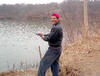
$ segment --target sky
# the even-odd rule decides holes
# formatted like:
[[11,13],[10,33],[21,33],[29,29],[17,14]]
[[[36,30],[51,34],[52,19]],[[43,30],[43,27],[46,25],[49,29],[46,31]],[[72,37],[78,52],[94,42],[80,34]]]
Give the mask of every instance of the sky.
[[28,4],[45,4],[53,2],[55,2],[59,3],[65,0],[1,0],[0,2],[0,6],[2,4],[23,4],[21,3]]

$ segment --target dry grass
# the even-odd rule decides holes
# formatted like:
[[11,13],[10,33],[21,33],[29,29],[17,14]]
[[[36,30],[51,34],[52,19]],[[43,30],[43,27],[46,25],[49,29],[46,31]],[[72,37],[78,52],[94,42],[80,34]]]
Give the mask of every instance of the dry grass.
[[[4,72],[0,73],[0,76],[37,76],[37,70],[35,69],[28,69],[30,70],[25,70],[13,71],[13,70],[9,72]],[[46,76],[52,76],[51,71],[50,73],[50,69],[49,69],[46,74]]]
[[100,35],[97,35],[93,34],[95,35],[90,36],[92,35],[89,36],[85,39],[80,39],[77,41],[76,41],[73,43],[68,44],[67,46],[62,53],[60,60],[61,74],[60,76],[100,76]]
[[30,70],[26,70],[14,71],[13,70],[9,72],[5,73],[7,72],[2,72],[0,75],[1,76],[36,76],[37,74],[37,70],[31,69]]

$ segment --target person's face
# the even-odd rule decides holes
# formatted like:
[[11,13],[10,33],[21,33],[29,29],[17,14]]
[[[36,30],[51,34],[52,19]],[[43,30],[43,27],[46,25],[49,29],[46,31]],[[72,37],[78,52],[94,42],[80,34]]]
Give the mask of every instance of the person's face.
[[59,18],[58,20],[56,16],[51,16],[51,23],[54,25],[58,23],[59,22]]

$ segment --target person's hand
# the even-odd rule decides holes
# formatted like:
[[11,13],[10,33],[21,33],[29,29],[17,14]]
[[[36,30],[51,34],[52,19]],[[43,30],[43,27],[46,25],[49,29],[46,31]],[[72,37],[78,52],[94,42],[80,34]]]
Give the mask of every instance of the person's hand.
[[38,36],[42,37],[44,35],[41,33],[37,33]]
[[44,36],[42,33],[41,33],[37,33],[37,35],[39,35],[43,40]]

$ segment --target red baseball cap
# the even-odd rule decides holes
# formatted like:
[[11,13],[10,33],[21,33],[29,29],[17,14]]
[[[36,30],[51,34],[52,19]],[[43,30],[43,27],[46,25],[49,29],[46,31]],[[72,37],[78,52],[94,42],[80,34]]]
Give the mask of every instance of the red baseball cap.
[[55,13],[50,16],[55,16],[59,19],[60,18],[59,14]]

